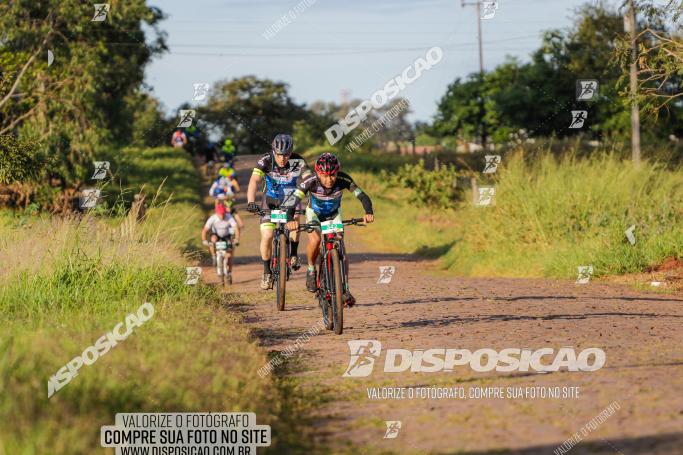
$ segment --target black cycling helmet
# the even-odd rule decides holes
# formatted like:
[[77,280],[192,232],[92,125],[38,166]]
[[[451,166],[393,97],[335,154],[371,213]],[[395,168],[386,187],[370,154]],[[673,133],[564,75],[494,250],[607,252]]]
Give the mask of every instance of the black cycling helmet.
[[277,134],[274,139],[272,143],[272,150],[275,154],[282,155],[290,155],[293,150],[293,139],[291,135],[287,134]]
[[325,153],[320,156],[316,162],[315,167],[316,172],[326,175],[336,175],[340,168],[340,164],[338,158],[334,155],[330,153]]

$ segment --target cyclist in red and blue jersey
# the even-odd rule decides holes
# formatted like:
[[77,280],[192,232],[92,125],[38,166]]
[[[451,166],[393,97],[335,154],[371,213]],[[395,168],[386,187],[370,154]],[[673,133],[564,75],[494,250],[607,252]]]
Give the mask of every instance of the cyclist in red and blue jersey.
[[[268,209],[295,209],[300,208],[300,202],[293,196],[299,177],[307,176],[310,172],[304,159],[300,155],[293,153],[293,138],[287,134],[278,134],[274,139],[271,146],[271,152],[262,156],[253,170],[247,192],[247,210],[253,213]],[[263,262],[264,271],[260,287],[265,290],[273,287],[273,279],[270,266],[271,261],[273,233],[275,226],[270,220],[270,216],[267,214],[261,218],[260,230],[261,234],[260,251]],[[298,256],[298,233],[295,229],[290,235],[291,258],[290,265],[294,270],[298,270],[300,266]],[[262,184],[265,179],[265,186],[261,203],[257,204],[255,200],[258,187]]]
[[[308,223],[333,220],[337,223],[342,223],[341,204],[343,190],[351,191],[360,201],[365,212],[364,221],[369,224],[374,221],[373,209],[371,199],[359,188],[348,174],[340,171],[340,164],[336,156],[326,152],[317,159],[315,166],[315,174],[303,179],[293,194],[298,204],[308,192],[309,196],[309,204],[306,210],[306,219]],[[321,236],[320,230],[316,229],[309,233],[307,252],[307,258],[308,266],[306,282],[307,291],[316,292],[317,288],[315,265],[318,259]],[[353,306],[355,299],[348,289],[344,289],[344,301],[347,306]],[[298,229],[298,220],[293,220],[287,225],[291,229]],[[348,276],[348,258],[344,256],[346,276]]]

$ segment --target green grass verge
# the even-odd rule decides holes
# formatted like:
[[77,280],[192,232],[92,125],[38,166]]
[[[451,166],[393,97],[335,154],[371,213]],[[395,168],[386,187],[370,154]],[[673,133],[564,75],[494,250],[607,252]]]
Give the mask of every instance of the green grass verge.
[[[475,207],[471,202],[471,192],[467,191],[463,200],[454,202],[452,209],[421,206],[410,202],[412,189],[390,186],[373,170],[385,162],[384,169],[396,169],[393,163],[405,161],[404,157],[394,160],[388,155],[343,156],[343,165],[372,197],[376,208],[377,229],[368,230],[369,244],[384,251],[416,253],[426,257],[439,258],[444,269],[459,274],[482,276],[556,277],[575,278],[578,265],[594,265],[595,276],[638,272],[662,262],[666,257],[683,257],[683,175],[679,169],[670,170],[661,164],[645,162],[638,170],[629,162],[607,153],[597,153],[592,157],[578,159],[570,153],[558,159],[547,153],[524,159],[522,154],[508,154],[494,177],[479,176],[480,185],[487,183],[496,186],[495,206]],[[624,231],[635,224],[636,246],[628,244]]]
[[[0,282],[0,406],[0,454],[71,454],[114,453],[99,446],[99,426],[113,424],[116,412],[254,411],[259,423],[274,425],[274,447],[288,447],[295,443],[276,429],[286,420],[296,435],[296,426],[289,421],[298,414],[288,407],[291,400],[270,377],[260,379],[256,371],[268,360],[235,315],[226,309],[227,301],[216,289],[205,285],[185,286],[185,271],[203,220],[195,172],[188,155],[164,148],[149,150],[126,150],[112,166],[122,185],[105,185],[103,189],[113,195],[113,212],[121,211],[117,202],[137,192],[144,181],[149,195],[155,195],[162,180],[167,178],[144,222],[140,225],[125,217],[110,217],[96,214],[70,219],[4,212],[0,213]],[[48,399],[47,382],[59,369],[136,310],[144,302],[152,303],[154,316],[91,365],[81,367],[77,376]]]

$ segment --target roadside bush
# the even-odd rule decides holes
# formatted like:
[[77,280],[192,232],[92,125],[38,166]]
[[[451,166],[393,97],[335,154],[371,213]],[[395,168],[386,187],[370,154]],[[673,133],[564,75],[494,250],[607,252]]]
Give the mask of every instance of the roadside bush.
[[416,204],[439,208],[452,208],[461,198],[461,194],[456,185],[458,174],[454,165],[443,165],[437,170],[431,171],[426,169],[424,160],[420,159],[416,164],[407,163],[394,172],[381,171],[381,179],[389,186],[396,186],[408,188],[413,190],[410,194],[410,201]]
[[20,183],[37,178],[43,169],[46,161],[46,156],[39,151],[39,143],[28,140],[20,140],[12,135],[0,135],[0,185],[8,185],[14,183]]

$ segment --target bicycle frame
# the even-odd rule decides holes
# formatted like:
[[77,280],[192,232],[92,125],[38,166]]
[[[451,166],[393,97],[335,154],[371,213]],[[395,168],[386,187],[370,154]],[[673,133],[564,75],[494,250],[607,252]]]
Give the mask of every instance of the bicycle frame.
[[[328,233],[323,233],[321,229],[320,253],[318,258],[317,289],[316,293],[323,315],[323,319],[327,329],[334,329],[336,334],[341,334],[343,330],[343,307],[342,296],[348,292],[348,283],[346,266],[345,262],[346,256],[343,233],[336,232]],[[301,225],[300,229],[310,231],[315,228],[322,228],[319,222]],[[356,218],[342,221],[341,225],[359,225],[364,219]],[[340,289],[336,289],[336,282],[340,283]],[[337,258],[333,261],[333,252],[336,253]],[[338,258],[338,266],[333,266],[333,262],[337,262]],[[339,267],[336,274],[335,267]]]

